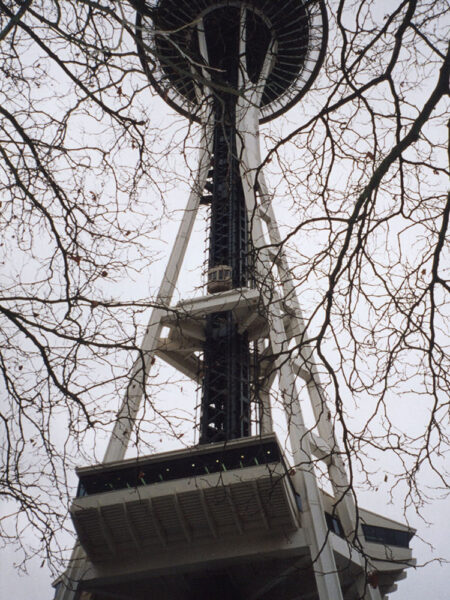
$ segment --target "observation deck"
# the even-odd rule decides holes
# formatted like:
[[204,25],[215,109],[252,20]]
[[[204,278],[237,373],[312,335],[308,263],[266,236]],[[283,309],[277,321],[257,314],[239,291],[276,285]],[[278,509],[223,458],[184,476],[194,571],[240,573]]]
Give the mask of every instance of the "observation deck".
[[299,527],[294,491],[278,445],[273,436],[261,438],[247,438],[225,445],[215,444],[138,459],[132,459],[115,464],[101,465],[78,470],[80,481],[77,499],[72,504],[71,513],[80,542],[94,562],[110,559],[123,553],[159,550],[169,546],[268,531],[289,532]]
[[[292,484],[291,473],[274,434],[237,440],[78,469],[79,480],[78,497],[73,501],[70,511],[79,539],[88,559],[80,590],[86,593],[85,597],[97,600],[117,598],[164,600],[256,599],[267,600],[276,597],[297,598],[293,594],[300,582],[308,598],[317,599],[310,552],[303,527],[301,499]],[[403,525],[361,510],[363,526],[362,543],[377,568],[377,584],[384,593],[394,589],[395,581],[404,577],[404,568],[412,563],[408,544],[413,532]],[[352,600],[357,597],[351,585],[365,567],[364,557],[353,549],[343,535],[339,520],[333,516],[333,499],[323,493],[328,525],[345,599]]]
[[[234,57],[246,71],[251,82],[255,84],[262,78],[264,87],[260,103],[261,122],[266,122],[280,115],[301,99],[314,80],[322,64],[327,41],[327,24],[326,11],[323,3],[303,0],[249,0],[245,2],[233,0],[154,0],[140,3],[136,24],[139,53],[143,67],[154,89],[178,112],[195,120],[200,120],[199,109],[210,92],[242,94],[242,90],[224,76],[228,69],[223,64],[223,57]],[[267,73],[262,74],[266,56],[269,62]],[[243,55],[239,58],[241,40],[243,45]]]

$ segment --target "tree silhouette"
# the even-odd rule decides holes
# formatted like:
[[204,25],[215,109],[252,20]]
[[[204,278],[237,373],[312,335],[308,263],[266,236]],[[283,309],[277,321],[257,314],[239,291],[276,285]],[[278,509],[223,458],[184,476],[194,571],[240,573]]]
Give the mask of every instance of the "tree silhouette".
[[[170,129],[161,131],[162,115],[147,109],[152,97],[136,46],[135,8],[151,17],[151,3],[83,0],[0,1],[0,136],[0,201],[2,289],[0,301],[0,326],[2,491],[10,517],[0,524],[6,543],[21,543],[23,528],[31,528],[37,540],[33,550],[23,544],[24,557],[37,551],[52,558],[59,549],[55,533],[62,528],[73,483],[67,480],[74,464],[88,460],[97,435],[110,427],[145,325],[147,309],[155,305],[154,298],[139,299],[118,292],[119,284],[137,277],[153,263],[152,243],[166,214],[166,195],[178,186],[185,190],[199,136],[199,126],[169,115]],[[284,225],[282,242],[270,251],[288,255],[298,296],[305,312],[309,344],[314,344],[328,397],[328,407],[353,483],[376,490],[384,476],[373,469],[379,456],[389,464],[389,490],[400,488],[405,507],[419,510],[435,492],[449,489],[441,458],[448,449],[448,358],[445,262],[448,258],[446,239],[450,206],[445,189],[448,175],[447,139],[449,56],[444,27],[447,2],[436,0],[420,2],[405,0],[388,7],[383,3],[342,0],[329,3],[329,46],[322,70],[306,99],[283,118],[263,129],[263,168],[269,176]],[[164,429],[168,436],[180,437],[183,413],[166,414],[153,399],[153,380],[148,384],[141,432]],[[150,38],[139,35],[139,43],[151,57]],[[302,345],[292,343],[289,354],[300,357]],[[424,470],[430,479],[425,492],[420,475]],[[174,171],[174,156],[186,163]],[[145,448],[144,434],[135,442]]]

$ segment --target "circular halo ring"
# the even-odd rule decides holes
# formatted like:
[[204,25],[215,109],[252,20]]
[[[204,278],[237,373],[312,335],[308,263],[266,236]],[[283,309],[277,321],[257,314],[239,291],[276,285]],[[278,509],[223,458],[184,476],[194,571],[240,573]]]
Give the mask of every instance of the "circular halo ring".
[[[321,67],[325,55],[328,33],[327,13],[323,0],[230,0],[226,1],[212,0],[146,0],[136,15],[136,37],[138,52],[145,73],[154,88],[173,109],[191,120],[200,122],[199,105],[196,101],[194,79],[186,54],[192,53],[186,42],[188,32],[193,30],[189,23],[196,23],[200,18],[218,8],[245,6],[256,13],[264,15],[264,21],[271,24],[271,33],[276,41],[276,57],[266,82],[260,108],[260,123],[265,123],[284,113],[300,100],[311,86]],[[144,48],[154,47],[156,52],[149,54]],[[182,50],[173,52],[175,47]]]

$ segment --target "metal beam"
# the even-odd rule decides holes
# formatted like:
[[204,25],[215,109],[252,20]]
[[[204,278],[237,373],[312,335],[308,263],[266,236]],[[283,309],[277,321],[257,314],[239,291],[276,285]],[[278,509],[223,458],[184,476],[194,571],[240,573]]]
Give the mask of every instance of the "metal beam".
[[128,507],[126,502],[122,502],[122,508],[124,513],[124,517],[134,544],[137,549],[142,549],[142,544],[139,539],[139,536],[136,529],[131,517],[129,513]]
[[180,505],[178,496],[175,492],[172,497],[173,502],[178,519],[181,526],[186,539],[189,543],[192,541],[192,534],[188,523]]
[[163,546],[167,547],[167,537],[160,524],[159,519],[156,514],[152,499],[148,498],[145,503],[145,507],[151,518],[152,523],[154,526],[158,537]]
[[212,535],[216,540],[218,537],[217,528],[213,518],[206,500],[205,495],[204,489],[200,488],[199,491],[200,495],[200,499],[204,514]]
[[113,555],[117,555],[117,551],[112,535],[108,526],[104,518],[102,511],[102,507],[97,507],[98,520],[101,531],[107,546]]
[[253,481],[252,484],[251,484],[255,495],[258,507],[261,517],[262,520],[266,529],[270,531],[270,523],[264,507],[262,501],[258,487],[257,482],[258,481]]
[[242,523],[236,508],[234,500],[232,494],[231,488],[227,486],[224,491],[225,491],[226,497],[237,529],[239,534],[243,534],[243,530]]

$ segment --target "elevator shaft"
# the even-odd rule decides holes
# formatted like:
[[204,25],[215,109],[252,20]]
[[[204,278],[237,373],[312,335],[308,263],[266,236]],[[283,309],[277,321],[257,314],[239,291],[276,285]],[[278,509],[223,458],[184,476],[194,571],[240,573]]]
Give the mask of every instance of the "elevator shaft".
[[[209,249],[208,276],[214,271],[220,274],[222,289],[242,288],[248,285],[249,278],[248,251],[249,239],[246,207],[237,154],[236,107],[240,59],[241,13],[239,7],[226,6],[210,12],[203,19],[205,40],[208,57],[208,66],[213,85],[209,92],[205,90],[213,104],[213,150],[210,188],[212,192]],[[250,352],[247,332],[240,333],[232,311],[225,311],[207,315],[200,426],[200,444],[229,440],[250,435]]]
[[[208,314],[206,325],[206,339],[204,349],[204,376],[202,390],[200,437],[201,444],[234,439],[250,435],[250,352],[247,332],[240,333],[232,311]],[[227,97],[216,100],[212,170],[212,189],[208,271],[218,266],[231,268],[229,288],[247,287],[250,276],[248,258],[248,228],[246,207],[236,150],[235,99]]]

